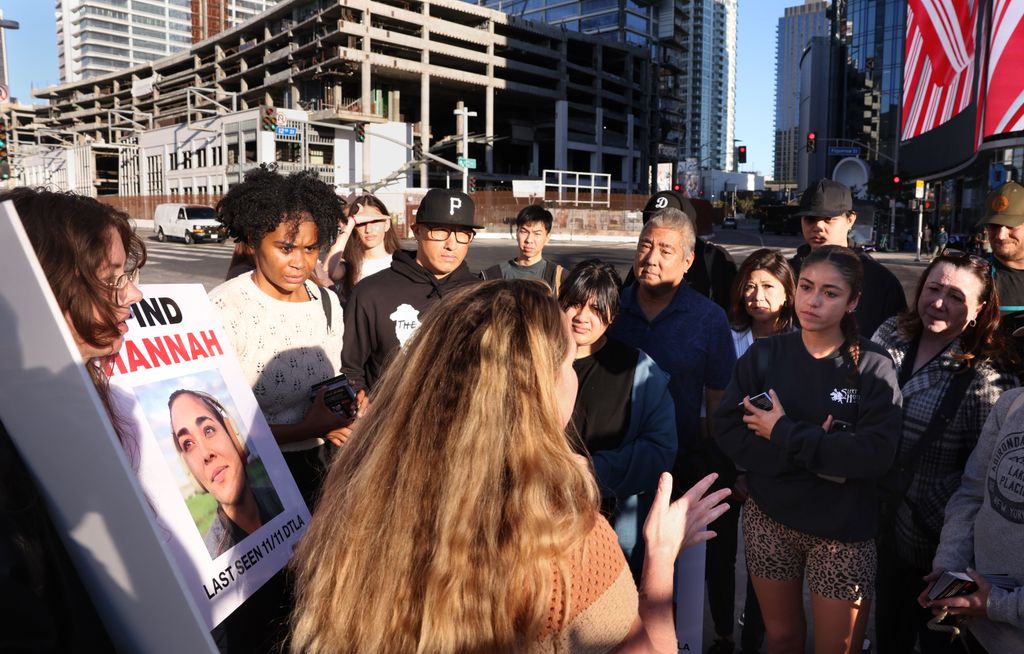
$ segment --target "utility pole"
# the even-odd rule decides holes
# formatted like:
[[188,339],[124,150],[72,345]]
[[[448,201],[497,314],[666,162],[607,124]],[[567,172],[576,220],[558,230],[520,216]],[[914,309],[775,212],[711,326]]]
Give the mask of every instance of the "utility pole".
[[[0,85],[9,86],[6,40],[4,30],[13,29],[17,30],[20,26],[17,21],[3,19],[3,13],[0,9],[0,78]],[[10,97],[10,93],[8,88],[8,97]]]
[[[461,119],[459,123],[461,127],[462,145],[462,159],[468,159],[468,118],[477,116],[477,112],[468,110],[460,101],[458,108],[452,112]],[[469,168],[462,165],[462,193],[468,193],[468,180]]]

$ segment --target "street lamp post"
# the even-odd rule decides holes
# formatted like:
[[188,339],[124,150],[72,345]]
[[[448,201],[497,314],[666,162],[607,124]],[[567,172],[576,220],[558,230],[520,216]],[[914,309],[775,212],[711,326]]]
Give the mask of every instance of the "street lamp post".
[[3,19],[3,13],[0,9],[0,75],[2,75],[2,79],[0,79],[0,85],[8,86],[8,72],[6,46],[5,30],[11,29],[16,30],[20,28],[20,24],[16,21]]
[[[468,118],[477,116],[477,112],[468,110],[464,105],[453,111],[455,115],[462,118],[462,155],[463,159],[468,159]],[[462,193],[468,193],[468,174],[469,168],[462,165]]]

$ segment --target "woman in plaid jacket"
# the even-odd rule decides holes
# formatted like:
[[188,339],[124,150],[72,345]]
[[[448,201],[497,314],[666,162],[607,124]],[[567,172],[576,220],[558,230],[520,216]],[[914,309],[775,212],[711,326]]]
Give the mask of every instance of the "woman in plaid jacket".
[[973,255],[948,253],[936,257],[921,275],[912,309],[883,323],[872,338],[889,352],[897,366],[903,399],[903,429],[896,461],[902,461],[923,436],[956,374],[975,373],[960,404],[943,431],[910,464],[911,484],[892,522],[884,526],[880,537],[876,624],[879,652],[912,652],[919,636],[921,652],[952,652],[948,636],[925,629],[930,613],[915,602],[938,545],[946,503],[959,486],[962,472],[989,412],[1003,391],[1018,385],[1012,373],[1016,355],[999,331],[999,302],[987,261]]

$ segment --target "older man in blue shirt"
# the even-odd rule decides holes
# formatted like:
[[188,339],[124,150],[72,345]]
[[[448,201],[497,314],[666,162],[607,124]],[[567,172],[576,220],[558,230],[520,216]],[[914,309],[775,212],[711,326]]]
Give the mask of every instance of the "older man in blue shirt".
[[623,290],[621,312],[610,329],[610,335],[647,353],[670,377],[670,390],[675,405],[679,447],[674,473],[677,481],[673,486],[682,492],[706,473],[695,469],[687,459],[702,449],[702,408],[711,416],[730,379],[735,362],[735,351],[726,315],[720,307],[685,284],[683,278],[694,259],[695,230],[692,221],[678,209],[666,209],[656,213],[641,232],[634,263],[635,283]]
[[[669,390],[675,405],[678,451],[673,471],[675,493],[681,493],[709,472],[729,473],[715,464],[716,447],[710,439],[710,421],[702,421],[702,408],[706,417],[713,414],[731,377],[735,361],[735,348],[726,315],[720,306],[688,286],[683,277],[693,263],[696,232],[692,220],[679,209],[667,208],[655,213],[642,229],[633,268],[636,281],[622,291],[620,313],[608,332],[612,337],[644,351],[670,376]],[[708,575],[715,626],[720,639],[731,645],[733,624],[732,592],[719,592],[734,583],[735,554],[736,550],[735,517],[731,515],[725,538],[715,538],[713,543],[722,539],[721,556],[713,555],[709,543]],[[634,572],[642,566],[643,540],[637,538],[630,562]],[[636,524],[641,525],[649,507],[649,498],[643,497],[636,505]],[[629,536],[620,520],[616,525],[622,544],[628,549]],[[718,486],[733,485],[734,475],[722,474]]]

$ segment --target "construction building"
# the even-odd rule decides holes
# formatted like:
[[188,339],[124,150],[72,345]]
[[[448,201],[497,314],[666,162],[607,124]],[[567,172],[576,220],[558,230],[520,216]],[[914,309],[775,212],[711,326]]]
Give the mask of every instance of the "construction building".
[[[608,173],[613,191],[645,191],[650,103],[650,59],[647,49],[523,21],[493,10],[453,0],[293,0],[281,2],[251,20],[191,46],[188,50],[128,69],[32,92],[50,104],[36,109],[31,123],[13,121],[14,167],[19,180],[43,180],[89,194],[169,192],[182,170],[210,169],[206,183],[177,184],[178,190],[230,186],[248,167],[273,161],[284,168],[316,166],[322,177],[342,188],[376,188],[397,183],[420,187],[443,185],[454,171],[441,160],[476,159],[474,174],[481,186],[507,186],[515,179],[537,179],[545,169]],[[284,122],[266,133],[257,126],[265,112],[283,113]],[[56,150],[77,154],[63,157],[66,173],[55,173]]]

